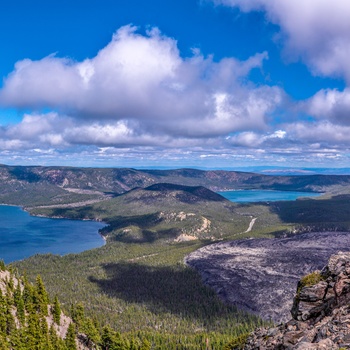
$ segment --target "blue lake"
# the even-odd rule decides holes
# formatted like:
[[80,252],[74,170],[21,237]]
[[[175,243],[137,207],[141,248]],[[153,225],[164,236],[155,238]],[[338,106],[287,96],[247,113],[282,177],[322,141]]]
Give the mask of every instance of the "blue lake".
[[321,193],[307,192],[285,191],[260,190],[236,190],[234,191],[228,191],[218,192],[219,194],[233,202],[242,203],[251,202],[272,201],[291,200],[295,200],[302,197],[316,197],[321,195]]
[[98,222],[61,219],[52,219],[32,216],[18,207],[0,205],[0,259],[2,259],[7,263],[17,260],[23,259],[38,253],[50,253],[62,255],[70,253],[78,253],[90,249],[102,246],[104,242],[103,238],[99,235],[98,230],[106,225]]

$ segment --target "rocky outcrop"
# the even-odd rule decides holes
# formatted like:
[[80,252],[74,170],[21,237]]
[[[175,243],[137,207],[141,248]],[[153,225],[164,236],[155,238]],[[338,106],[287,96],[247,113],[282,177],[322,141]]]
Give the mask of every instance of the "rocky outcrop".
[[[3,322],[0,326],[0,349],[54,349],[66,349],[64,341],[69,332],[68,328],[72,323],[77,330],[77,323],[71,318],[67,316],[59,309],[55,311],[54,303],[48,304],[48,296],[44,286],[38,276],[35,285],[29,283],[22,278],[6,269],[5,264],[0,259],[0,318]],[[77,350],[83,350],[96,349],[95,345],[84,332],[78,331],[75,341]],[[29,334],[31,335],[18,342],[18,334],[24,335]],[[32,333],[34,328],[36,333]]]
[[274,328],[268,329],[259,329],[249,336],[244,347],[241,348],[245,350],[272,349],[291,349],[306,350],[318,349],[333,350],[342,348],[346,349],[350,349],[350,253],[344,252],[332,256],[329,260],[328,265],[320,272],[307,276],[300,280],[294,300],[292,311],[293,319]]

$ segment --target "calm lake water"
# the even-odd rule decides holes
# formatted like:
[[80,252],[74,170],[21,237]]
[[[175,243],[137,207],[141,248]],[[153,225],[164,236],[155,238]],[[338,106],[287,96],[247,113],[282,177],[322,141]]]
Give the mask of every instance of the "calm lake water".
[[[106,225],[98,222],[61,219],[51,219],[31,216],[19,207],[0,205],[0,259],[2,259],[7,263],[17,260],[23,259],[38,253],[50,253],[62,255],[70,253],[77,253],[102,246],[105,242],[98,233],[99,229]],[[321,195],[317,193],[299,192],[255,190],[238,190],[234,191],[217,192],[231,201],[244,203],[245,202],[271,201],[288,200],[294,200],[300,197],[315,197]]]
[[295,200],[302,197],[316,197],[321,195],[320,193],[306,192],[287,191],[253,190],[236,190],[234,191],[230,191],[218,192],[219,194],[233,202],[244,203],[248,202],[271,201],[291,200]]
[[98,233],[99,229],[106,225],[98,222],[61,219],[53,219],[29,216],[29,214],[18,207],[0,205],[0,259],[2,259],[7,263],[25,258],[38,253],[50,253],[62,255],[70,253],[78,253],[90,249],[102,246],[105,242]]

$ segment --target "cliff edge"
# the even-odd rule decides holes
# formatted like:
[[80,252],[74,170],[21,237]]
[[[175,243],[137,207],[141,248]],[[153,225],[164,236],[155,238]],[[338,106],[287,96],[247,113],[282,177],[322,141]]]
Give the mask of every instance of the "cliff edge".
[[235,346],[231,349],[257,350],[260,349],[282,349],[315,350],[325,349],[329,350],[342,349],[350,349],[350,252],[341,252],[331,256],[327,265],[321,271],[317,271],[305,276],[299,281],[291,312],[293,318],[289,321],[274,328],[267,329],[259,328],[247,338],[245,345]]

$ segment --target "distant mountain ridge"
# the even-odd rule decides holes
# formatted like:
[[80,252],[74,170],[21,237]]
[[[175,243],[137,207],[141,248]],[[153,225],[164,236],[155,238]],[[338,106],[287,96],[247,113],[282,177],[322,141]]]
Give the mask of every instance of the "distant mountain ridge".
[[138,170],[130,168],[92,168],[58,167],[28,166],[12,166],[0,165],[0,201],[10,203],[14,193],[24,191],[31,194],[42,192],[44,187],[47,195],[52,194],[48,203],[57,195],[62,196],[67,195],[67,190],[72,189],[88,190],[118,194],[124,193],[136,187],[144,188],[159,183],[169,183],[187,186],[202,186],[214,191],[219,191],[237,189],[258,189],[323,192],[333,186],[350,186],[350,175],[317,175],[283,176],[268,175],[234,171],[185,169],[169,170]]
[[[180,191],[190,194],[195,197],[195,201],[205,200],[210,201],[215,201],[219,202],[228,201],[227,199],[220,195],[202,186],[187,186],[174,184],[164,183],[159,183],[147,187],[143,190],[150,191],[168,192],[171,191]],[[191,202],[190,198],[187,202]],[[178,199],[181,200],[179,196]],[[184,199],[185,202],[185,198]]]

